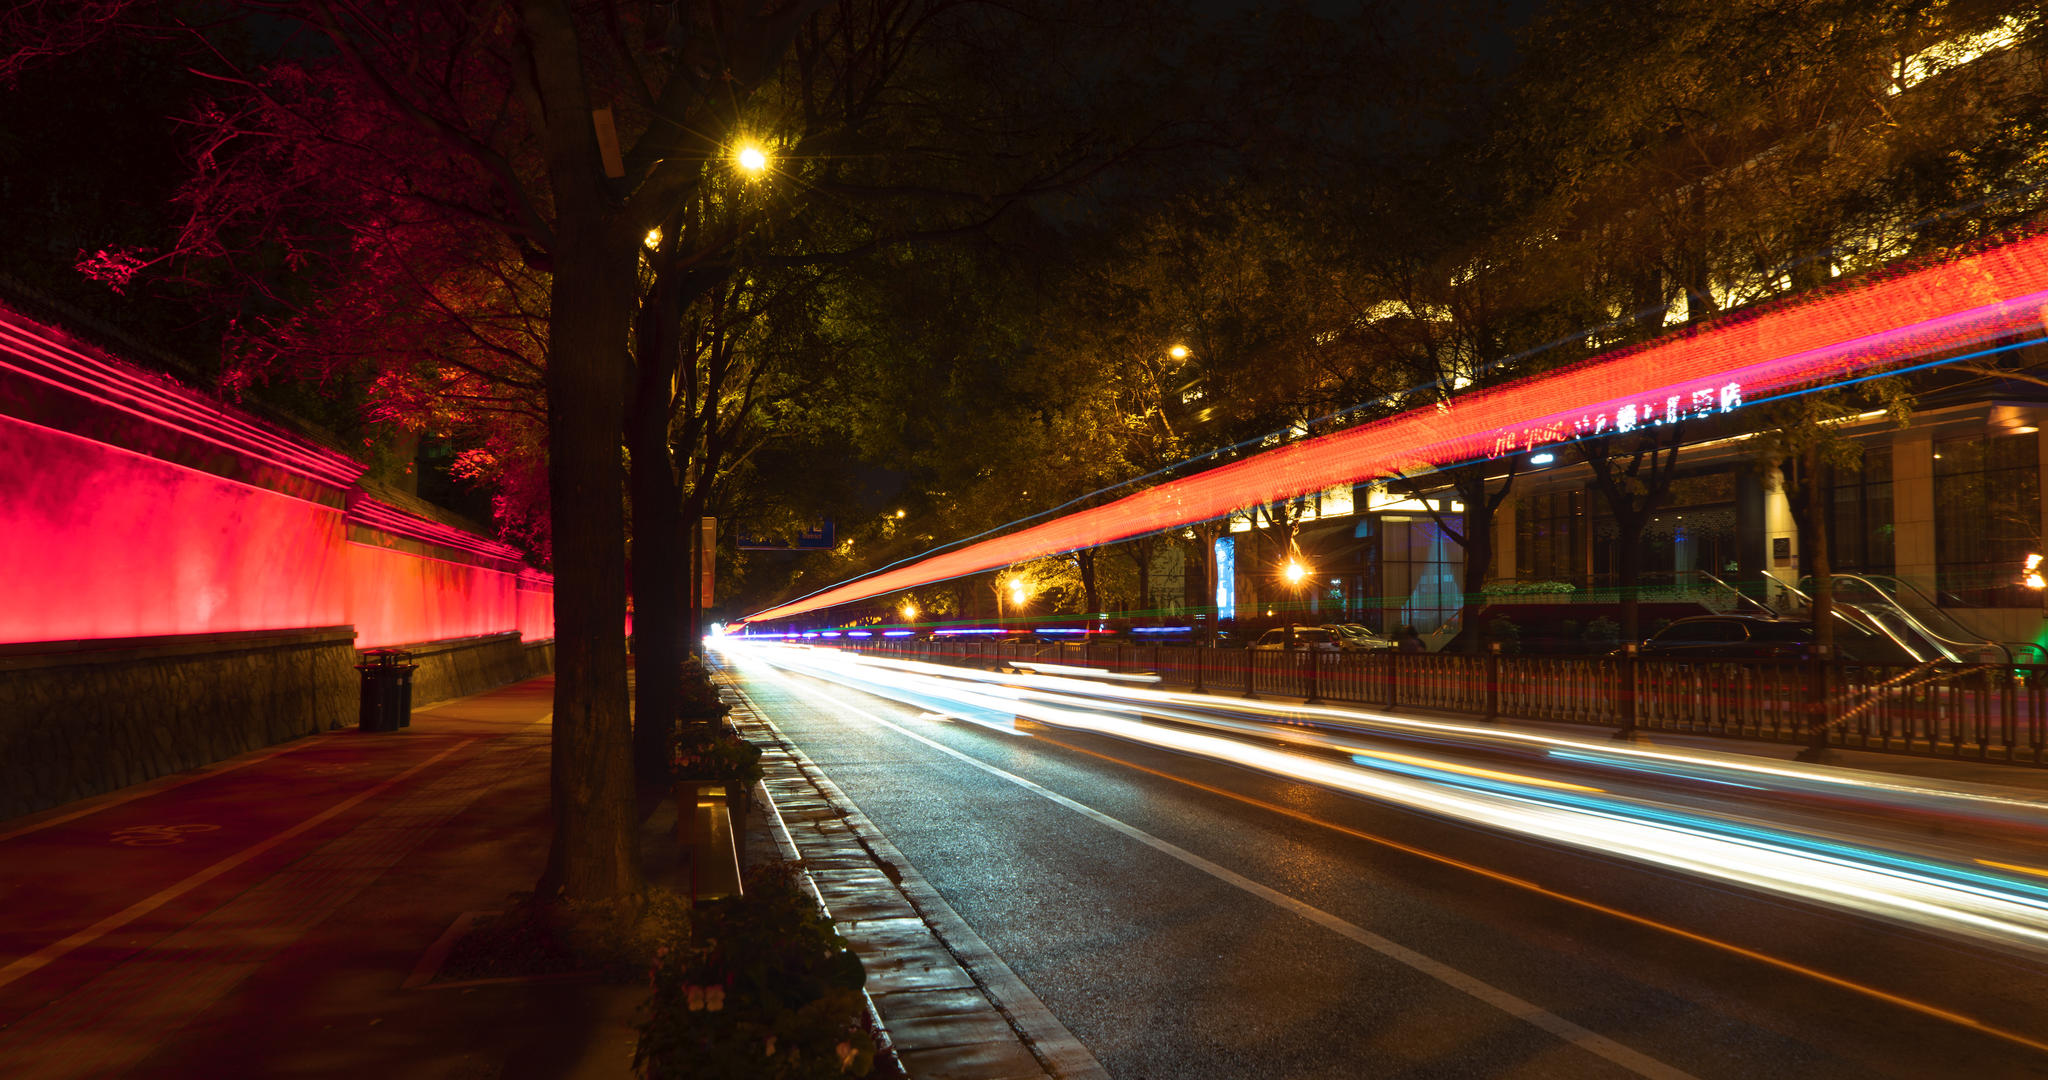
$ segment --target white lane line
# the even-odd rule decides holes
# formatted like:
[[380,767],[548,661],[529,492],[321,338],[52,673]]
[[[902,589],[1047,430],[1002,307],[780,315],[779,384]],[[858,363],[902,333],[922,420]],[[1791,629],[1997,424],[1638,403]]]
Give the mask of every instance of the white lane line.
[[1633,1073],[1654,1080],[1694,1080],[1691,1075],[1554,1014],[1541,1007],[1453,967],[1280,892],[1077,801],[934,740],[820,690],[802,686],[778,670],[774,674],[797,691],[831,702],[833,706],[925,745],[1091,819],[1205,873],[1326,928]]
[[0,970],[1,988],[120,928],[280,844],[382,793],[475,741],[464,739],[384,782],[362,792],[146,898],[75,933],[16,960]]
[[993,1007],[1055,1080],[1109,1080],[1109,1075],[1093,1055],[945,900],[843,791],[804,752],[791,743],[742,686],[733,685],[734,690],[749,706],[755,719],[773,733],[790,756],[795,771],[843,815],[842,819],[874,856],[896,868],[895,887],[941,943],[977,983]]

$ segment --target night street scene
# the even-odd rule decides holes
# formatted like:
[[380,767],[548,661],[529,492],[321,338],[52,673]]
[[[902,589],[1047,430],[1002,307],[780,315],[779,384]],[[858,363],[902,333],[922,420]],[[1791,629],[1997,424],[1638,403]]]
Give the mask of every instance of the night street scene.
[[0,1080],[138,1077],[1164,1080],[2048,1077],[2048,9],[2005,0],[18,0],[0,7],[0,1019]]

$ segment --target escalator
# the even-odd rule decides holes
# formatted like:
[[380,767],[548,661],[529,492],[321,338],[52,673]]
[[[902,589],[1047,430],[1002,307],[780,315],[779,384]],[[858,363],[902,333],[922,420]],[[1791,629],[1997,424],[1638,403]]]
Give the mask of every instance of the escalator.
[[[1928,660],[1937,658],[1959,663],[1991,661],[2039,663],[2043,658],[2043,649],[2032,643],[2011,643],[2000,641],[1965,624],[1951,611],[1911,583],[1892,576],[1839,573],[1830,575],[1836,602],[1853,606],[1861,615],[1887,627],[1889,635],[1916,641],[1929,651]],[[1802,578],[1801,587],[1810,587],[1811,578]]]
[[[1915,663],[1958,662],[1958,653],[1918,630],[1911,619],[1895,608],[1872,602],[1870,596],[1858,594],[1854,586],[1845,588],[1845,579],[1855,575],[1830,575],[1834,584],[1832,610],[1837,626],[1838,643],[1844,636],[1851,642],[1861,639],[1876,644],[1880,638]],[[1765,578],[1767,590],[1774,586],[1780,590],[1772,605],[1763,605],[1779,614],[1810,613],[1812,608],[1811,579],[1801,579],[1801,588],[1789,585],[1767,574]],[[1962,657],[1975,660],[1975,650],[1963,645]]]

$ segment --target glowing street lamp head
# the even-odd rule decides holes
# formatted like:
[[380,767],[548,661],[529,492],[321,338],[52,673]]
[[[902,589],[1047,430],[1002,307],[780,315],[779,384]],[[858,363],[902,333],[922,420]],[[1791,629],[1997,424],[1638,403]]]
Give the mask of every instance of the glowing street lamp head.
[[1291,559],[1282,569],[1282,576],[1289,585],[1299,585],[1305,580],[1309,573],[1309,569],[1299,561]]
[[1012,580],[1008,587],[1011,600],[1015,604],[1023,604],[1027,597],[1027,590],[1022,581]]
[[1173,344],[1168,350],[1168,355],[1175,360],[1184,360],[1190,355],[1190,351],[1188,347],[1183,344]]
[[901,606],[899,610],[902,617],[905,621],[914,620],[918,613],[918,609],[914,602],[906,600]]
[[741,171],[753,175],[758,175],[766,171],[770,162],[766,151],[757,144],[749,142],[741,144],[734,153],[734,161]]

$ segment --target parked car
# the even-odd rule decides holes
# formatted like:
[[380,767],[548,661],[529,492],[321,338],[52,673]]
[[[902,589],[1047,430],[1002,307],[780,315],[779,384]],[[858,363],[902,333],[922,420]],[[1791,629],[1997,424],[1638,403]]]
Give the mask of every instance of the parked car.
[[[1638,654],[1643,657],[1675,659],[1802,659],[1811,656],[1816,630],[1812,620],[1727,614],[1689,617],[1676,620],[1642,643]],[[1834,646],[1840,659],[1873,663],[1911,663],[1911,657],[1894,642],[1867,628],[1842,620],[1837,623]]]
[[1395,642],[1378,636],[1362,625],[1356,624],[1324,624],[1323,628],[1337,635],[1341,646],[1352,651],[1392,650],[1397,647]]
[[[1341,651],[1344,647],[1335,633],[1322,627],[1298,626],[1294,628],[1294,650]],[[1270,629],[1250,647],[1256,650],[1287,650],[1287,629]]]

